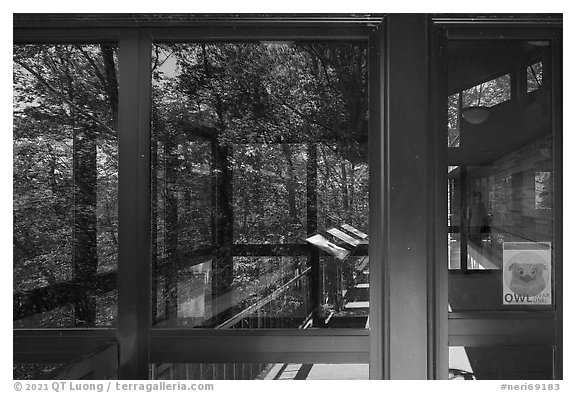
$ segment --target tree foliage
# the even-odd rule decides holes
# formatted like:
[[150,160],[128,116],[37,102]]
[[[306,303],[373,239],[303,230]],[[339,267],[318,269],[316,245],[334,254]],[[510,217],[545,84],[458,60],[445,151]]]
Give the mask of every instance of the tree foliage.
[[[211,263],[205,291],[213,301],[233,292],[238,298],[236,310],[272,291],[306,266],[301,258],[282,257],[240,258],[233,256],[236,245],[262,245],[303,244],[308,232],[311,192],[316,194],[319,228],[345,221],[367,232],[368,212],[367,120],[368,116],[366,46],[359,43],[261,43],[240,43],[154,44],[152,60],[152,226],[155,306],[169,319],[181,311],[190,275],[205,275],[204,264]],[[116,292],[101,283],[103,276],[117,269],[117,151],[118,73],[115,47],[110,45],[14,45],[14,278],[15,310],[28,317],[14,322],[18,326],[93,326],[114,323]],[[281,299],[287,310],[297,311],[305,297],[301,290],[292,290]],[[21,310],[39,295],[43,306],[27,313]],[[315,190],[308,188],[313,167]],[[203,249],[213,254],[207,262]]]
[[[367,232],[368,208],[366,49],[362,44],[306,43],[216,43],[155,45],[153,63],[153,119],[154,129],[153,186],[155,190],[157,263],[173,263],[192,249],[208,245],[216,246],[206,297],[223,298],[232,293],[238,296],[237,311],[268,293],[264,288],[278,288],[290,275],[264,273],[276,269],[278,261],[269,257],[243,259],[231,256],[235,244],[303,244],[306,236],[309,204],[308,176],[309,148],[316,149],[315,174],[319,228],[346,221]],[[178,271],[168,270],[158,295],[165,303],[161,310],[175,309],[179,300],[172,289],[178,279]],[[303,301],[301,294],[284,299],[286,310],[296,310]],[[262,288],[261,275],[275,278]],[[302,268],[297,263],[287,271]]]
[[[65,318],[58,312],[48,312],[41,320],[17,321],[24,326],[49,326],[109,324],[113,316],[96,321],[97,308],[110,310],[110,299],[104,301],[96,286],[96,272],[116,270],[117,261],[117,136],[118,89],[115,46],[106,45],[14,45],[14,116],[13,139],[14,161],[14,220],[13,231],[14,253],[14,295],[25,295],[38,288],[53,288],[60,283],[72,283],[67,287],[59,287],[63,296],[66,292],[75,305],[72,317]],[[56,289],[44,294],[43,302],[50,303],[49,297],[59,297]]]

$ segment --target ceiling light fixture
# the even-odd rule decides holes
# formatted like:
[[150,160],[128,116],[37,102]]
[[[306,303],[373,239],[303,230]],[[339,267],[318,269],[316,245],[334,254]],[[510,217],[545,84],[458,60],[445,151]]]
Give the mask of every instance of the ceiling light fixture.
[[484,122],[489,116],[490,112],[489,107],[481,106],[471,106],[473,107],[462,108],[462,117],[468,122],[472,124],[480,124]]

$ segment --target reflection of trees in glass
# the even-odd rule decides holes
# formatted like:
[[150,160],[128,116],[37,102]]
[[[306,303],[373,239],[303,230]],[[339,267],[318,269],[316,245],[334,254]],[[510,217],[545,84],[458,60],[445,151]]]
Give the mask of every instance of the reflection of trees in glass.
[[34,363],[30,364],[13,364],[13,379],[19,380],[38,379],[42,379],[41,377],[47,374],[61,365],[62,364],[56,363]]
[[453,94],[448,96],[447,105],[447,132],[448,136],[447,147],[460,147],[460,109],[465,108],[479,106],[491,107],[511,99],[510,75],[506,74],[475,86],[461,92]]
[[[104,287],[109,291],[113,288],[115,280],[110,280],[103,286],[97,283],[97,273],[115,270],[117,262],[117,168],[116,126],[118,107],[118,90],[115,46],[103,45],[30,45],[14,46],[14,123],[13,134],[14,164],[14,278],[15,318],[45,312],[41,318],[32,318],[24,327],[57,326],[68,323],[56,312],[49,312],[72,301],[74,314],[73,323],[77,326],[90,326],[109,323],[115,298],[102,297]],[[96,319],[103,307],[108,310],[104,319]],[[38,304],[38,295],[43,298],[42,304]]]
[[552,179],[551,172],[547,171],[543,172],[535,172],[535,209],[552,209],[553,201],[553,196]]
[[[365,45],[354,43],[285,43],[201,44],[159,44],[153,46],[153,129],[152,168],[154,263],[175,265],[194,262],[184,257],[204,247],[211,247],[215,255],[212,278],[213,300],[233,290],[243,291],[263,273],[252,261],[232,262],[232,249],[235,245],[266,244],[272,247],[281,244],[303,244],[306,236],[308,198],[307,173],[311,145],[316,152],[317,193],[320,225],[341,219],[367,232],[368,218],[367,117],[367,70]],[[163,288],[158,291],[160,309],[171,318],[177,310],[172,276],[176,271],[168,272],[162,279]],[[296,265],[288,266],[292,276]]]
[[462,92],[462,107],[465,108],[472,106],[485,106],[490,107],[496,105],[505,101],[510,100],[511,96],[510,79],[510,75],[506,74],[475,86]]
[[306,193],[306,153],[305,146],[301,144],[239,144],[234,146],[233,170],[234,174],[234,242],[239,243],[300,243],[305,236]]
[[539,89],[542,84],[543,66],[542,60],[528,66],[526,71],[527,81],[527,92],[531,92]]
[[453,94],[448,97],[448,114],[447,118],[448,122],[448,147],[460,147],[460,94]]
[[318,177],[319,209],[321,213],[320,221],[325,228],[345,222],[366,233],[368,232],[368,182],[369,169],[366,162],[352,162],[341,155],[337,146],[332,146],[326,144],[319,146],[318,163]]

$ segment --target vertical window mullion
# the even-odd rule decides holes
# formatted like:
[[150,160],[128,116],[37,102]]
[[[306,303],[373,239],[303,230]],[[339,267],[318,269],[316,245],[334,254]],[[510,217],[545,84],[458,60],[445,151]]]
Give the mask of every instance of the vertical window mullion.
[[151,49],[150,38],[135,30],[127,30],[120,35],[119,52],[119,235],[119,270],[118,277],[119,299],[118,337],[119,347],[119,379],[148,379],[148,331],[150,324],[150,218],[150,121],[150,63]]
[[387,191],[389,178],[388,167],[387,137],[386,133],[387,121],[385,110],[386,100],[385,92],[386,68],[386,27],[384,22],[370,35],[369,52],[369,98],[370,102],[369,117],[370,159],[369,163],[370,171],[370,198],[371,214],[369,224],[369,231],[372,245],[369,250],[369,257],[371,261],[370,294],[370,380],[390,379],[390,355],[389,351],[390,331],[389,296],[389,278],[386,254],[388,246],[388,196]]

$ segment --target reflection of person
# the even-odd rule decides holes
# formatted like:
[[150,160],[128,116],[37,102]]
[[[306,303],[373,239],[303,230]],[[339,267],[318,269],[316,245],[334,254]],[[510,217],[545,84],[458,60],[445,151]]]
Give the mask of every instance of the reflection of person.
[[468,234],[470,241],[474,242],[480,245],[482,238],[482,233],[489,232],[489,219],[487,210],[483,201],[481,192],[477,191],[471,194],[471,199],[466,210],[465,216],[467,229],[468,229]]

